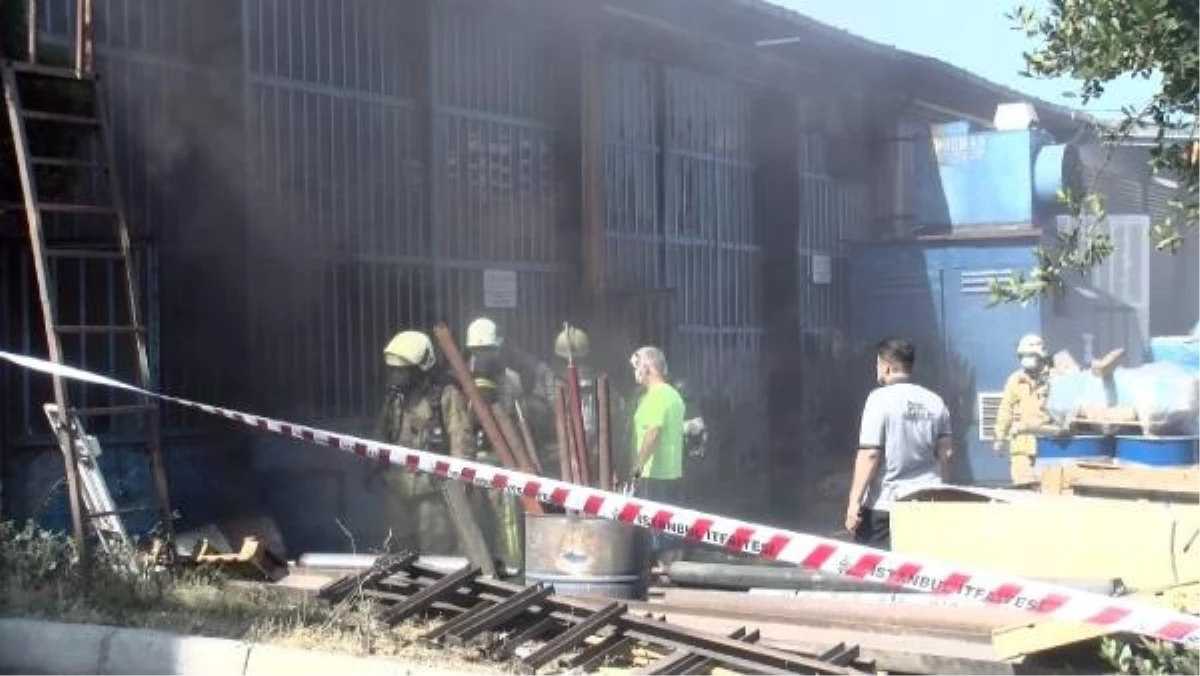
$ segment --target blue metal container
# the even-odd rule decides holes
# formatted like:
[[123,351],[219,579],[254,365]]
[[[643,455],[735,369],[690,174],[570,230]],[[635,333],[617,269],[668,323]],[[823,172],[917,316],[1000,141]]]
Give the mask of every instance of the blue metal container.
[[1037,436],[1037,461],[1039,465],[1050,465],[1074,462],[1109,462],[1114,454],[1114,443],[1112,437],[1097,435],[1087,435],[1083,436],[1057,437]]
[[1118,463],[1159,467],[1169,467],[1195,465],[1200,461],[1200,438],[1188,436],[1150,437],[1144,436],[1117,436],[1116,441],[1116,459]]

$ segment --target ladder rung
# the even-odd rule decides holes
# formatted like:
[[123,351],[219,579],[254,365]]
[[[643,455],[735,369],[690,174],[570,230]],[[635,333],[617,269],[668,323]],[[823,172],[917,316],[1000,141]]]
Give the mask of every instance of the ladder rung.
[[16,72],[30,75],[76,81],[90,81],[94,79],[91,74],[81,73],[72,69],[21,62],[9,62],[9,66]]
[[47,203],[38,203],[37,208],[42,211],[56,213],[81,214],[112,215],[116,213],[113,208],[104,206],[87,204]]
[[78,415],[92,417],[108,415],[118,415],[140,413],[156,410],[157,406],[146,404],[134,404],[130,405],[107,406],[89,407],[81,407],[73,410]]
[[89,126],[98,126],[99,122],[97,118],[84,116],[56,113],[37,110],[32,110],[26,109],[21,112],[24,118],[30,120]]
[[91,169],[104,171],[105,167],[99,163],[86,160],[82,160],[73,158],[47,157],[34,156],[29,159],[33,165],[42,166],[68,168]]
[[102,259],[107,260],[122,260],[124,256],[121,251],[115,250],[83,249],[48,248],[43,251],[48,258]]
[[146,329],[133,324],[96,324],[92,325],[60,325],[53,328],[61,334],[126,334],[141,333]]

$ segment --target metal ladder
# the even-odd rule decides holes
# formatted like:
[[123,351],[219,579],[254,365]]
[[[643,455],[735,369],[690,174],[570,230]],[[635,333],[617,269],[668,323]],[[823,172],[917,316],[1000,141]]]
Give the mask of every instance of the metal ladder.
[[66,427],[67,434],[74,440],[74,448],[82,500],[92,519],[92,527],[102,548],[115,558],[127,555],[132,551],[132,544],[118,508],[97,461],[102,452],[98,438],[86,433],[77,414],[62,417],[56,404],[46,403],[43,409],[54,431]]
[[[5,104],[22,191],[24,209],[50,361],[64,363],[64,337],[105,337],[112,352],[116,343],[132,358],[132,373],[110,373],[148,390],[151,385],[146,326],[139,301],[139,286],[132,256],[131,238],[113,166],[113,141],[97,77],[79,68],[69,69],[24,62],[7,61],[0,65]],[[64,459],[74,538],[85,553],[89,526],[101,533],[100,521],[112,515],[96,511],[86,504],[81,464],[95,460],[80,458],[81,426],[70,422],[77,416],[90,419],[133,415],[142,419],[138,428],[149,462],[154,488],[159,531],[169,542],[172,518],[166,476],[161,456],[159,411],[156,401],[139,394],[132,404],[72,408],[66,379],[53,377],[55,411],[66,412],[65,423],[53,427]],[[87,261],[108,261],[122,276],[119,297],[106,299],[110,306],[124,311],[124,324],[96,324],[87,322],[85,313],[76,324],[62,324],[57,301],[66,284],[57,273],[62,265],[78,264],[82,270]],[[98,193],[106,193],[107,204],[58,203],[42,201],[37,179],[48,169],[71,172],[72,177],[103,174]],[[21,93],[38,81],[67,83],[89,101],[87,113],[25,109]],[[71,157],[37,156],[31,143],[69,128],[88,131],[95,145],[94,161]],[[57,227],[48,233],[44,219],[52,214],[68,214],[81,221],[72,224],[70,238],[64,238]],[[147,511],[142,507],[109,512]]]

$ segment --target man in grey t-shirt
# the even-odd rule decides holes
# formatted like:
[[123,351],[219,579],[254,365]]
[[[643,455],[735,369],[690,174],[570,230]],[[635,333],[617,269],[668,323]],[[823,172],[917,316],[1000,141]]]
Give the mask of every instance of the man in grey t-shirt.
[[890,550],[890,507],[895,499],[915,489],[949,480],[952,452],[949,412],[943,400],[935,393],[910,381],[915,358],[915,348],[909,340],[898,338],[887,338],[879,343],[877,350],[877,378],[880,386],[869,394],[863,409],[857,456],[848,499],[845,526],[858,543]]

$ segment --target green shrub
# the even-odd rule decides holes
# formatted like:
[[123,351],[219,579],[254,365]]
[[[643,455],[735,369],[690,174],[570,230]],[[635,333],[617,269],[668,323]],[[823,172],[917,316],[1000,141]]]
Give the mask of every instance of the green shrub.
[[1107,638],[1102,641],[1101,657],[1121,674],[1200,674],[1200,653],[1173,643],[1138,638],[1132,639],[1121,639]]

